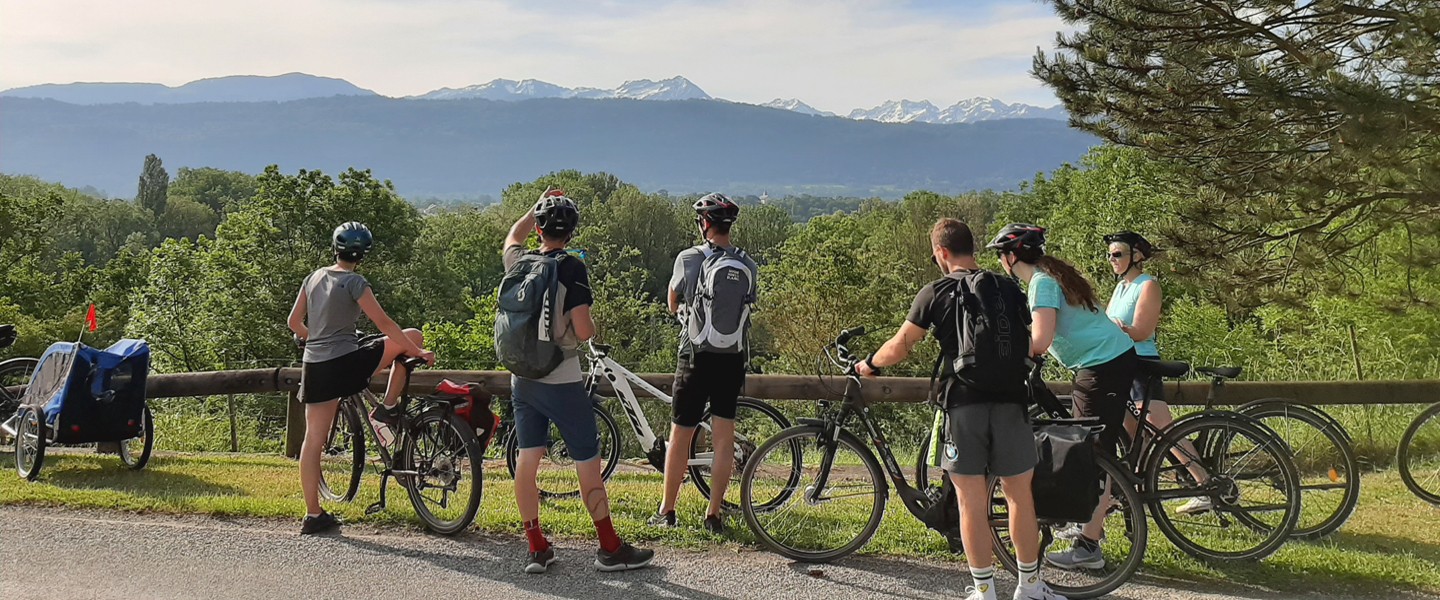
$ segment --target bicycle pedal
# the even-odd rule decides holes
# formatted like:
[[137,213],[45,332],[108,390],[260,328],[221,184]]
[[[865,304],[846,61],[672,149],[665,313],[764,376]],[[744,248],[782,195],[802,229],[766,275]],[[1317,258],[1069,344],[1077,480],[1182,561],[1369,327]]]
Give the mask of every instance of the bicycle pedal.
[[372,515],[384,511],[386,507],[383,503],[376,502],[371,504],[365,509],[365,513],[367,516]]

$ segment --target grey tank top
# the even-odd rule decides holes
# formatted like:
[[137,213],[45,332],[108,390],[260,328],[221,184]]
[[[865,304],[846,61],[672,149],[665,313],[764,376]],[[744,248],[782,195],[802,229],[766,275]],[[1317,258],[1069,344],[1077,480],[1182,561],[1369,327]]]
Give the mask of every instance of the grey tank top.
[[310,335],[305,346],[303,361],[309,363],[322,362],[343,356],[357,350],[359,341],[356,332],[356,324],[361,313],[358,300],[369,287],[368,281],[362,276],[353,272],[322,268],[312,273],[302,286],[307,298],[306,324]]

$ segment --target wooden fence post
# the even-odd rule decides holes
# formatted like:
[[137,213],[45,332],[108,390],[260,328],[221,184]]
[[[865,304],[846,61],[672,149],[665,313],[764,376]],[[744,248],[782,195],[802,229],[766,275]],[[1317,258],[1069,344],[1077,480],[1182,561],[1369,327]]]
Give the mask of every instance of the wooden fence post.
[[288,392],[286,437],[284,448],[285,456],[294,459],[299,457],[300,449],[304,439],[305,429],[305,417],[303,404],[299,400],[297,391]]

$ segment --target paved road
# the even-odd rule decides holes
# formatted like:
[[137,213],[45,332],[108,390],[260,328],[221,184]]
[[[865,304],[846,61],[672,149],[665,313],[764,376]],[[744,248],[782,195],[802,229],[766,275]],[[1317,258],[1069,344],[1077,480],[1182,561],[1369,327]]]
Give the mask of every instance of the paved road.
[[[732,548],[702,552],[662,548],[652,569],[607,575],[592,570],[593,546],[582,542],[560,543],[560,560],[547,575],[525,575],[518,570],[525,550],[523,540],[482,535],[441,538],[407,530],[355,525],[336,536],[300,537],[293,522],[266,520],[234,520],[0,506],[0,598],[72,600],[122,598],[182,599],[201,598],[330,598],[348,600],[375,598],[564,598],[580,600],[619,598],[804,598],[808,600],[855,600],[863,598],[958,598],[967,580],[958,564],[875,558],[850,558],[841,565],[801,566],[767,553]],[[1287,597],[1265,589],[1222,594],[1179,591],[1133,583],[1111,597],[1125,599],[1273,600]],[[1001,581],[1001,590],[1007,594],[1014,582]]]

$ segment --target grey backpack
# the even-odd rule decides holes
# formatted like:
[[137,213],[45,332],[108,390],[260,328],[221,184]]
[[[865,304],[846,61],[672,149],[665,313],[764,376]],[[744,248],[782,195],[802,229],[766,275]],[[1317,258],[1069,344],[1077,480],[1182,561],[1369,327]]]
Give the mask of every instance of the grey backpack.
[[704,257],[694,291],[689,299],[688,315],[686,321],[686,335],[694,352],[739,353],[746,351],[745,336],[749,326],[751,306],[755,300],[756,284],[752,272],[744,259],[745,255],[739,248],[726,249],[710,244],[696,246]]
[[555,317],[557,309],[558,275],[560,260],[566,260],[563,252],[547,254],[533,251],[521,256],[506,272],[500,284],[495,326],[495,347],[498,360],[507,369],[516,375],[530,379],[538,379],[550,374],[564,359],[563,351],[558,344],[558,334],[555,330]]

